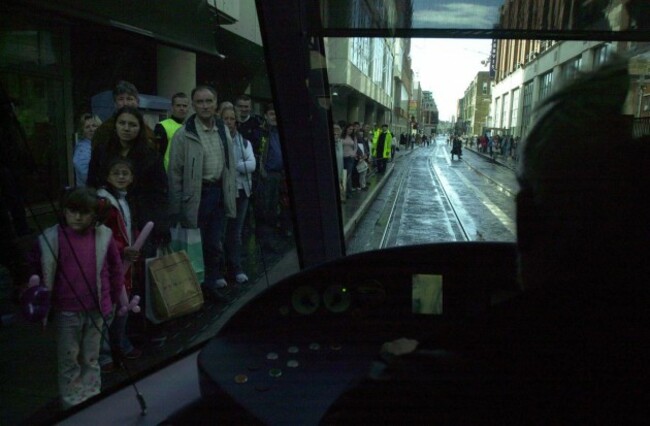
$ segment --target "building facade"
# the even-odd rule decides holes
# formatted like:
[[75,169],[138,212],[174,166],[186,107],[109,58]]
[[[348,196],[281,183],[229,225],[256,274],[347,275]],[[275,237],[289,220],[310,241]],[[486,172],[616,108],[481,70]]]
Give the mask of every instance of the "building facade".
[[428,135],[437,133],[437,129],[439,120],[438,115],[438,110],[432,92],[426,90],[422,92],[422,131]]
[[459,102],[459,106],[457,126],[458,131],[462,134],[473,136],[482,134],[487,126],[487,118],[490,110],[491,92],[491,79],[488,71],[480,71],[470,83],[464,93],[463,97]]
[[391,122],[391,111],[393,107],[393,76],[394,46],[390,39],[376,38],[331,38],[325,40],[325,47],[332,104],[332,116],[335,122],[341,121],[366,123],[374,126]]
[[[599,41],[505,40],[498,40],[495,59],[496,69],[492,70],[495,76],[488,125],[501,134],[524,135],[534,120],[537,106],[555,90],[574,79],[577,75],[595,69],[615,55],[631,57],[630,68],[632,83],[624,108],[624,113],[640,119],[650,112],[644,110],[644,104],[650,105],[650,97],[645,95],[645,81],[650,75],[647,53],[649,49],[647,43],[624,41],[603,42]],[[516,0],[503,5],[500,25],[505,28],[517,28],[517,22],[525,22],[534,29],[557,29],[566,30],[584,28],[626,30],[637,24],[627,13],[627,0],[616,0],[605,2],[592,1],[578,7],[572,1],[556,0]],[[555,8],[554,20],[547,19],[551,14],[548,8]]]

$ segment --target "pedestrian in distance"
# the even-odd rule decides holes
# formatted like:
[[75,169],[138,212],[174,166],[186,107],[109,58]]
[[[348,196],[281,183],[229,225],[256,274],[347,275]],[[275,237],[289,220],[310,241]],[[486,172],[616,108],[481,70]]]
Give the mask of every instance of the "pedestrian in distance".
[[386,163],[391,158],[392,138],[393,140],[392,134],[389,130],[387,124],[383,124],[380,130],[374,133],[371,150],[372,157],[376,159],[378,173],[384,173],[386,169]]

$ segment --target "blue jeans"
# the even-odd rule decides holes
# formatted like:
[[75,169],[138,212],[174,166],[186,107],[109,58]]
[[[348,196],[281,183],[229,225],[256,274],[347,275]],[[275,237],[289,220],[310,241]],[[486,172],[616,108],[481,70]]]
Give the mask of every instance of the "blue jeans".
[[205,270],[205,277],[204,284],[209,287],[214,285],[218,279],[223,278],[223,274],[220,268],[223,256],[223,237],[225,222],[225,211],[222,187],[219,185],[210,185],[202,188],[198,217],[198,225],[201,231],[201,235]]
[[241,265],[241,260],[242,232],[247,213],[249,201],[249,197],[247,197],[245,191],[240,189],[236,200],[237,216],[236,218],[229,218],[227,221],[225,245],[225,249],[228,262],[233,269],[234,274],[238,274],[243,272]]

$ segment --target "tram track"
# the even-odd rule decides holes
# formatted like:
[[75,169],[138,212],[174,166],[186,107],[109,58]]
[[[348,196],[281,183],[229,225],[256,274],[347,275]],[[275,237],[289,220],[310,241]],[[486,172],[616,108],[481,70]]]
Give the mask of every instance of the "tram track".
[[448,190],[448,185],[444,184],[447,182],[442,177],[433,161],[432,156],[428,160],[428,170],[433,181],[438,182],[441,192],[444,196],[444,200],[449,207],[450,215],[454,217],[461,234],[464,238],[464,241],[471,241],[468,231],[459,214],[461,208],[459,204],[453,201]]
[[514,193],[513,182],[500,182],[499,173],[493,176],[477,164],[463,160],[459,162],[450,160],[447,147],[441,143],[429,148],[419,148],[396,159],[391,177],[359,223],[350,246],[354,252],[406,245],[435,242],[488,241],[512,241],[516,232],[512,209],[503,203],[502,197],[511,199]]
[[[452,196],[448,184],[442,174],[437,171],[434,163],[433,156],[427,153],[427,171],[429,178],[429,186],[431,194],[437,194],[438,203],[444,213],[444,218],[437,217],[435,223],[447,223],[447,239],[451,241],[472,241],[470,229],[475,229],[473,222],[467,223],[469,216],[464,210],[461,203]],[[400,225],[400,212],[404,209],[413,208],[417,209],[421,206],[410,205],[410,201],[406,192],[408,180],[412,171],[414,161],[410,161],[399,175],[399,179],[394,186],[390,201],[387,205],[388,214],[383,215],[385,224],[378,248],[384,248],[397,245],[397,235]]]
[[389,235],[394,226],[395,212],[398,200],[400,199],[403,192],[404,185],[409,172],[412,166],[410,161],[406,170],[402,170],[397,187],[394,198],[390,201],[390,208],[383,233],[379,243],[379,248],[384,248],[388,247],[389,241]]

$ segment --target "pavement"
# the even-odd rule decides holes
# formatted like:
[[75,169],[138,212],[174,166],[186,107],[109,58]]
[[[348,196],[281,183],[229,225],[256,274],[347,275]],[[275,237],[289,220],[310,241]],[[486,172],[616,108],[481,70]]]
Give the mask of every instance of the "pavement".
[[392,174],[398,162],[399,158],[410,155],[419,148],[407,149],[402,147],[399,151],[396,151],[393,159],[387,163],[386,169],[383,174],[376,173],[374,169],[370,170],[366,180],[369,187],[368,191],[355,191],[352,196],[348,197],[342,205],[342,212],[344,227],[344,235],[346,242],[352,235],[357,225]]
[[[352,236],[357,225],[362,218],[394,170],[400,157],[408,156],[422,147],[415,146],[413,149],[407,149],[403,147],[395,153],[395,158],[388,163],[384,175],[373,172],[366,178],[371,188],[367,191],[357,191],[342,204],[342,208],[344,228],[344,234],[346,241]],[[466,145],[462,147],[464,151],[469,151],[477,157],[486,160],[484,164],[496,164],[514,171],[516,170],[517,162],[511,157],[505,157],[499,154],[490,155],[486,153],[479,152],[477,148]],[[518,189],[518,184],[515,176],[508,173],[507,175],[499,177],[499,181],[494,183],[503,187],[503,189],[515,195]],[[491,170],[484,170],[481,163],[469,159],[466,155],[462,160],[476,172],[489,179],[493,179],[493,174]]]

